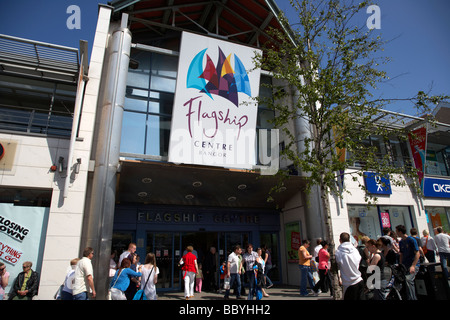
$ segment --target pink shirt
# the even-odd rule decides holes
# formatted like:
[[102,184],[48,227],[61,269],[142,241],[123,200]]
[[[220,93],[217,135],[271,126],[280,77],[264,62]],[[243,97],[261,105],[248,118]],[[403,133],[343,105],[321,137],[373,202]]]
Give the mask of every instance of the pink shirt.
[[321,269],[327,269],[328,267],[328,263],[330,256],[330,255],[326,250],[322,249],[321,248],[318,254],[319,258],[319,263],[318,268]]
[[7,272],[6,270],[4,275],[0,277],[0,295],[4,295],[5,294],[5,290],[3,289],[6,289],[2,287],[2,278],[5,277],[5,278],[9,278],[10,275],[8,271]]

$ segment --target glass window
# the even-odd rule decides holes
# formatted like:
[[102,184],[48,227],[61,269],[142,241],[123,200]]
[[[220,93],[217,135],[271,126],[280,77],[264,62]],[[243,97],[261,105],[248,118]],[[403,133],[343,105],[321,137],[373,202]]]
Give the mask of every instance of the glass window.
[[120,148],[121,152],[130,153],[144,154],[145,141],[146,123],[146,119],[147,115],[144,113],[127,112],[125,111],[123,115],[122,129],[121,136],[121,146]]
[[0,76],[0,129],[48,135],[53,135],[70,136],[72,127],[72,115],[74,108],[76,93],[76,85],[71,85],[52,82],[48,81],[1,75]]
[[147,140],[145,154],[168,156],[168,147],[170,135],[171,118],[159,116],[155,116],[149,115],[147,122]]
[[389,215],[391,229],[395,231],[396,226],[400,225],[404,225],[406,228],[408,236],[410,233],[410,229],[414,227],[414,225],[411,219],[411,216],[409,207],[399,206],[380,206],[380,212],[387,212]]
[[435,175],[450,176],[450,148],[444,145],[432,143],[429,142],[427,145],[426,162],[426,174]]
[[354,239],[360,244],[362,236],[367,236],[372,239],[378,239],[382,234],[379,219],[377,207],[368,207],[364,205],[349,205],[348,208],[349,220],[350,228],[350,232]]
[[[173,106],[178,64],[178,58],[153,52],[147,52],[132,48],[131,57],[139,63],[136,69],[129,68],[124,108],[121,149],[122,153],[133,153],[157,156],[167,156]],[[257,128],[272,129],[273,125],[270,121],[274,119],[274,112],[261,104],[258,109]],[[271,90],[261,85],[259,94],[266,97],[272,97]],[[261,75],[261,83],[270,83],[272,77]]]
[[450,213],[450,208],[438,207],[426,207],[427,220],[430,233],[433,237],[434,234],[435,236],[434,229],[435,228],[439,226],[443,227],[445,233],[450,231],[450,225],[449,221]]

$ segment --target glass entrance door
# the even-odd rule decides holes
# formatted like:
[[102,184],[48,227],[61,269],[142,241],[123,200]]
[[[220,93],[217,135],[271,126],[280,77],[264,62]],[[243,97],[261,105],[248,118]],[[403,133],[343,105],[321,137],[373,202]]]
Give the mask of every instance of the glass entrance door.
[[154,252],[156,259],[156,263],[159,270],[158,281],[155,288],[162,289],[171,289],[179,287],[179,272],[175,271],[178,261],[174,261],[177,259],[176,254],[180,245],[179,234],[173,233],[147,233],[147,245],[146,252]]

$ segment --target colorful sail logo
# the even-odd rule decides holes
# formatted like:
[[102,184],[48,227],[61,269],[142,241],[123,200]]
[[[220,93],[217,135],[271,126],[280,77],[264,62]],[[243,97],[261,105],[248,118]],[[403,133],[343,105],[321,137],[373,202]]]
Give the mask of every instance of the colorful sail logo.
[[209,55],[206,53],[206,66],[203,68],[204,57],[207,49],[202,50],[195,56],[190,65],[187,74],[187,88],[195,88],[206,94],[214,100],[213,95],[217,95],[227,99],[239,108],[238,92],[251,96],[251,91],[249,79],[247,72],[241,60],[234,53],[234,70],[231,65],[231,53],[227,58],[219,46],[219,56],[217,64],[215,66]]

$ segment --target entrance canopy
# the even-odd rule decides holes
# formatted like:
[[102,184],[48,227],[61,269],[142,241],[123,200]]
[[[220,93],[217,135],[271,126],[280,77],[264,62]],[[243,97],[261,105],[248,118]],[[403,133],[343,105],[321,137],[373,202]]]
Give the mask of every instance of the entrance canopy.
[[[270,194],[270,191],[279,181],[279,177],[273,176],[262,176],[255,173],[238,170],[231,170],[219,168],[177,165],[166,163],[143,161],[127,161],[121,161],[120,173],[118,177],[116,199],[116,203],[132,203],[155,204],[208,206],[262,208],[283,208],[284,204],[304,187],[304,183],[300,177],[292,176],[286,181],[280,191]],[[274,200],[268,200],[270,195]]]
[[233,0],[209,1],[194,0],[190,1],[170,0],[115,0],[108,3],[115,8],[115,13],[127,13],[131,24],[129,28],[133,35],[133,42],[144,43],[166,37],[173,31],[189,30],[197,33],[204,34],[255,47],[259,47],[271,38],[264,32],[268,27],[288,29],[282,26],[277,17],[281,11],[273,0]]

